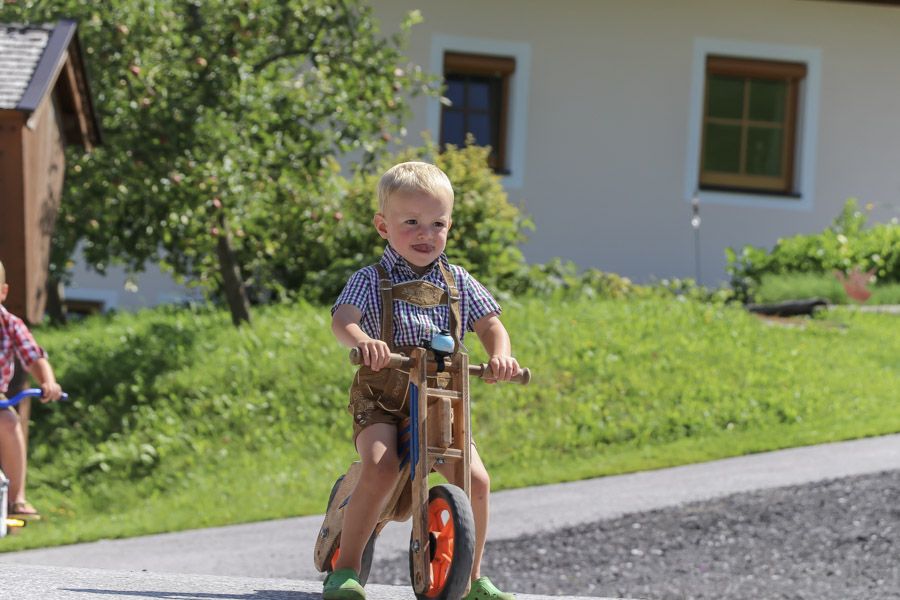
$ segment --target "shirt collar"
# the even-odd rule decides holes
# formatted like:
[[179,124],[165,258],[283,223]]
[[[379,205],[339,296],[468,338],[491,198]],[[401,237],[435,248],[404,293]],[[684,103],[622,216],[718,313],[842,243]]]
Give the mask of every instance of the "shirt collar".
[[449,261],[445,253],[441,253],[437,260],[432,264],[432,269],[423,275],[416,274],[410,267],[405,259],[389,244],[387,244],[382,257],[380,263],[390,275],[396,269],[400,269],[406,277],[417,279],[428,277],[434,270],[439,261],[447,268],[449,268]]

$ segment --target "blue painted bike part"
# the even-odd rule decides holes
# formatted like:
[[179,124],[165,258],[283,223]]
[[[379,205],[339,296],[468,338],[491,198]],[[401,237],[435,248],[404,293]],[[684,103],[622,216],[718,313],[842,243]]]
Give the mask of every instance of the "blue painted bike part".
[[411,428],[410,424],[408,424],[398,432],[398,454],[400,457],[400,462],[399,469],[402,470],[410,458],[410,442]]
[[[24,399],[29,397],[38,398],[43,396],[42,390],[38,388],[30,388],[20,392],[11,398],[6,400],[0,401],[0,409],[16,406]],[[68,394],[63,393],[60,400],[68,400]]]

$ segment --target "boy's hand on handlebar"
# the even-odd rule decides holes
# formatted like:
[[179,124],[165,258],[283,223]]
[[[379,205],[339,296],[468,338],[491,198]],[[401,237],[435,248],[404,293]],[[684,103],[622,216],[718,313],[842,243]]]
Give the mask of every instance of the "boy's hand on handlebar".
[[492,377],[491,379],[486,379],[486,383],[495,383],[499,381],[508,381],[520,372],[520,367],[517,361],[514,357],[508,356],[495,355],[490,357],[489,365]]
[[62,396],[62,390],[60,385],[54,381],[55,382],[44,383],[40,386],[42,391],[41,402],[46,403],[52,401],[54,402],[59,400]]
[[366,341],[361,342],[357,345],[362,359],[362,363],[370,368],[374,371],[378,371],[388,365],[390,358],[390,349],[386,343],[380,340],[371,339]]

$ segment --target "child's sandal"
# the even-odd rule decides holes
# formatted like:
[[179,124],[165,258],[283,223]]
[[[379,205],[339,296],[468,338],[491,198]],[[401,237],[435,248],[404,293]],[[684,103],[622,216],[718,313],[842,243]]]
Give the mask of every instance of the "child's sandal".
[[8,505],[8,517],[26,520],[36,521],[41,519],[39,512],[27,502],[14,502]]
[[323,587],[323,600],[365,600],[366,597],[364,589],[360,582],[357,574],[353,569],[345,568],[331,572],[326,578]]
[[510,593],[501,592],[485,575],[477,579],[472,583],[470,591],[462,600],[515,600],[515,595]]

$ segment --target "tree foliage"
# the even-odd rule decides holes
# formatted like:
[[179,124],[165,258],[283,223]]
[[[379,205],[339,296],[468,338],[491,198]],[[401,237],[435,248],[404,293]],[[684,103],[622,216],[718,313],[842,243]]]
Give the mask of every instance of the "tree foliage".
[[236,261],[252,290],[281,293],[286,285],[304,285],[305,262],[321,254],[320,236],[339,216],[337,201],[338,156],[351,156],[355,165],[371,164],[402,129],[411,96],[431,90],[420,68],[408,64],[402,53],[406,34],[419,15],[411,13],[395,36],[382,36],[370,8],[356,0],[109,0],[21,0],[3,5],[2,22],[40,23],[65,18],[76,19],[105,143],[89,155],[69,155],[66,191],[54,253],[54,273],[61,278],[79,240],[88,263],[101,272],[114,261],[139,272],[146,261],[159,261],[176,275],[217,289],[222,285],[215,245],[223,221],[228,225]]

